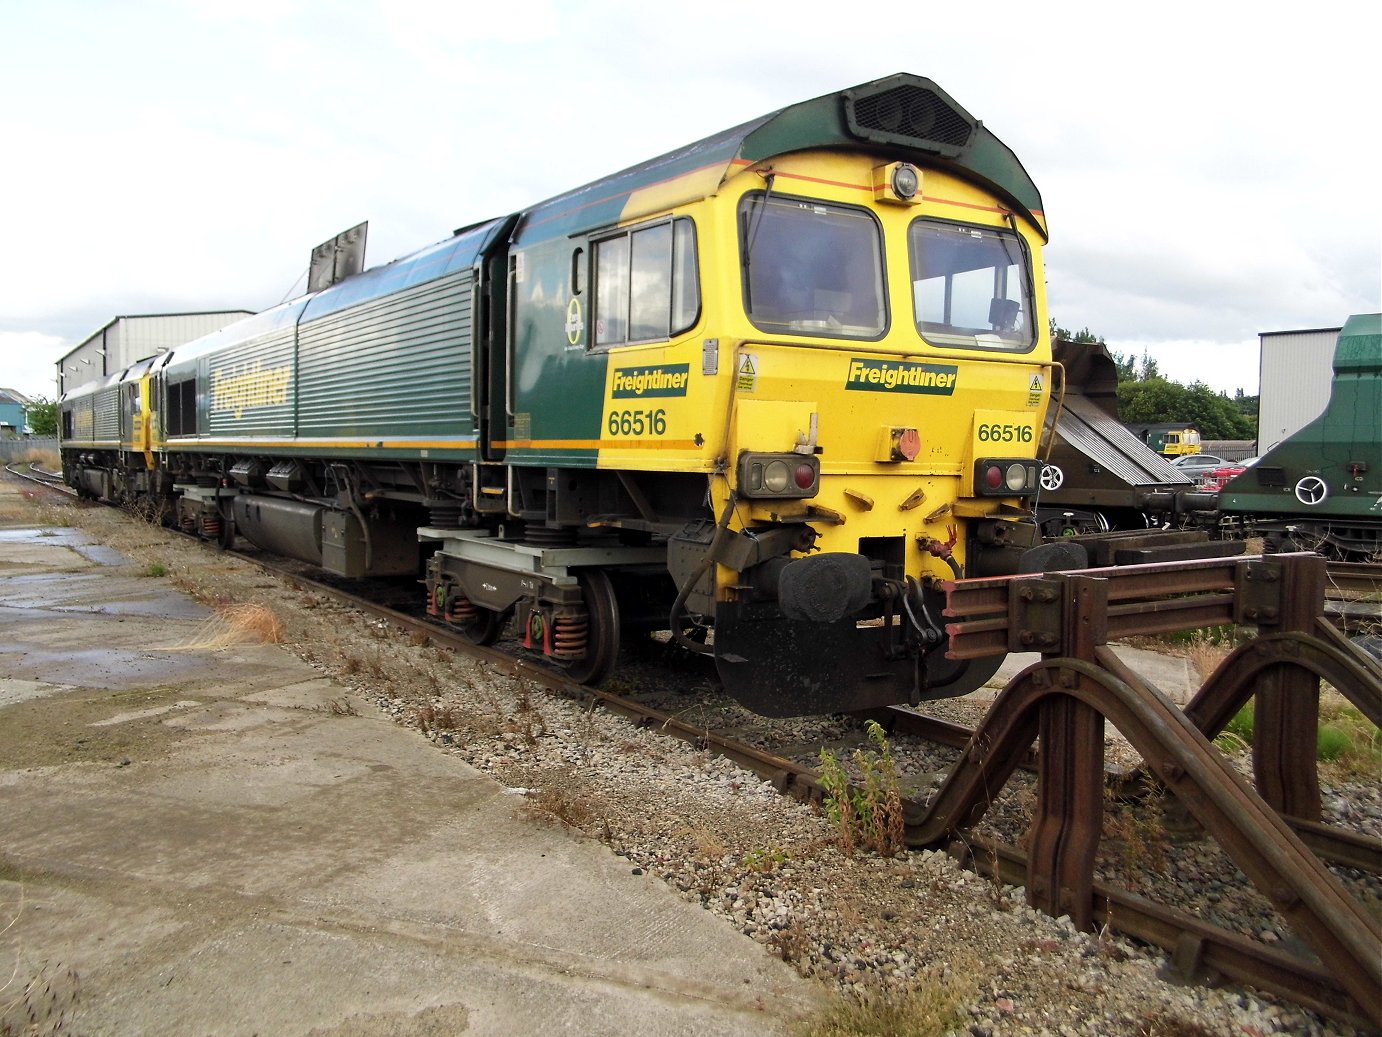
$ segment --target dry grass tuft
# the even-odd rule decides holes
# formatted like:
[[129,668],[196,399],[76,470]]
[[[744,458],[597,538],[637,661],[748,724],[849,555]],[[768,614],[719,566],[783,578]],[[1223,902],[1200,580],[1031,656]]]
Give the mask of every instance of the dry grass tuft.
[[36,975],[20,986],[17,968],[8,985],[0,988],[0,1037],[60,1037],[73,1033],[71,1027],[80,999],[80,978],[75,969],[60,963],[44,961]]
[[1214,1031],[1197,1021],[1183,1018],[1173,1013],[1158,1010],[1147,1013],[1137,1024],[1138,1037],[1212,1037]]
[[416,726],[425,734],[435,731],[441,732],[458,730],[462,725],[462,717],[452,705],[429,703],[416,710]]
[[883,987],[861,992],[840,992],[824,1010],[798,1023],[793,1030],[802,1037],[929,1037],[956,1031],[965,1017],[965,1007],[977,993],[977,976],[982,973],[975,964],[962,955],[947,966],[934,967],[919,975],[912,986],[905,990]]
[[709,861],[714,861],[723,857],[729,852],[726,840],[718,833],[703,824],[683,826],[672,834],[678,839],[689,839],[698,858]]
[[284,623],[268,606],[252,603],[223,605],[217,608],[216,614],[206,620],[189,641],[165,650],[182,651],[216,650],[240,644],[281,644],[284,640]]
[[578,830],[589,831],[598,816],[590,800],[578,790],[546,787],[525,799],[525,813],[531,818],[553,819]]
[[1205,636],[1202,632],[1196,632],[1187,649],[1188,660],[1201,681],[1207,680],[1231,653],[1233,646]]
[[768,944],[780,956],[783,961],[789,964],[808,962],[814,943],[809,932],[799,920],[791,919],[782,929],[774,930],[769,937]]
[[1124,799],[1113,788],[1105,788],[1104,834],[1107,848],[1121,864],[1124,869],[1135,870],[1143,869],[1159,874],[1165,874],[1169,867],[1170,838],[1165,823],[1162,795],[1156,792],[1133,800]]

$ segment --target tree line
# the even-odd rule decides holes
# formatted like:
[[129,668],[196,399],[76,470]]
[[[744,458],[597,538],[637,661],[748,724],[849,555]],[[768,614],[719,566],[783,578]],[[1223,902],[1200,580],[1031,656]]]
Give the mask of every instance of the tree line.
[[[1168,379],[1161,374],[1156,360],[1145,350],[1140,358],[1109,349],[1118,373],[1119,418],[1125,424],[1177,423],[1195,427],[1206,440],[1256,440],[1259,395],[1247,396],[1239,388],[1233,398],[1197,380],[1188,385]],[[1073,333],[1053,323],[1051,336],[1080,344],[1107,344],[1087,328]]]
[[35,437],[51,437],[57,435],[57,402],[41,396],[32,399],[25,407],[26,420]]

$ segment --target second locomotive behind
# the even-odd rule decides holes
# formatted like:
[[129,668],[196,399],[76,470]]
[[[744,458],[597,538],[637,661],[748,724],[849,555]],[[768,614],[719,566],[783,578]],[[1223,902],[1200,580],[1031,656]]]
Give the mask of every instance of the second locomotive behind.
[[750,708],[771,715],[821,713],[967,692],[988,679],[997,663],[945,660],[940,581],[1041,567],[1025,501],[1035,490],[1052,373],[1041,251],[1047,236],[1040,195],[1014,154],[928,79],[899,75],[791,106],[522,211],[462,229],[445,241],[255,316],[62,398],[63,456],[68,481],[92,496],[150,505],[207,537],[240,537],[347,576],[420,573],[431,612],[487,643],[510,621],[523,642],[588,682],[608,674],[623,638],[663,630],[690,649],[712,655],[727,690]]

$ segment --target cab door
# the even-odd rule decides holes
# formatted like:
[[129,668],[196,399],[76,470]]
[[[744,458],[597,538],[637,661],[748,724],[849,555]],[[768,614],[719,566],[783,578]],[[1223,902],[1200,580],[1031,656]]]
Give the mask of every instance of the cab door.
[[473,504],[478,513],[502,513],[506,510],[507,474],[504,464],[512,431],[510,391],[512,356],[512,284],[514,276],[509,241],[518,217],[514,215],[501,223],[476,261],[472,301],[471,411],[477,425],[477,454]]

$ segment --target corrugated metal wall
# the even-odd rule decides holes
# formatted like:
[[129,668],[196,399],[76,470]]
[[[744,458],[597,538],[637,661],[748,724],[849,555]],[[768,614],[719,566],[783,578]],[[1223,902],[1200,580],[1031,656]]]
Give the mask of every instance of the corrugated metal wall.
[[133,364],[213,332],[247,315],[248,311],[215,311],[217,312],[118,317],[72,350],[58,363],[62,374],[61,391],[65,392],[122,371]]
[[1259,452],[1264,452],[1320,415],[1328,403],[1332,381],[1332,362],[1339,329],[1318,330],[1261,334],[1261,367],[1258,446]]
[[357,307],[299,325],[299,437],[440,437],[471,433],[475,427],[470,412],[471,368],[471,270],[464,270]]
[[212,333],[247,315],[247,311],[225,311],[223,312],[174,314],[125,317],[117,325],[122,331],[118,355],[111,368],[112,372],[119,371],[138,361]]

